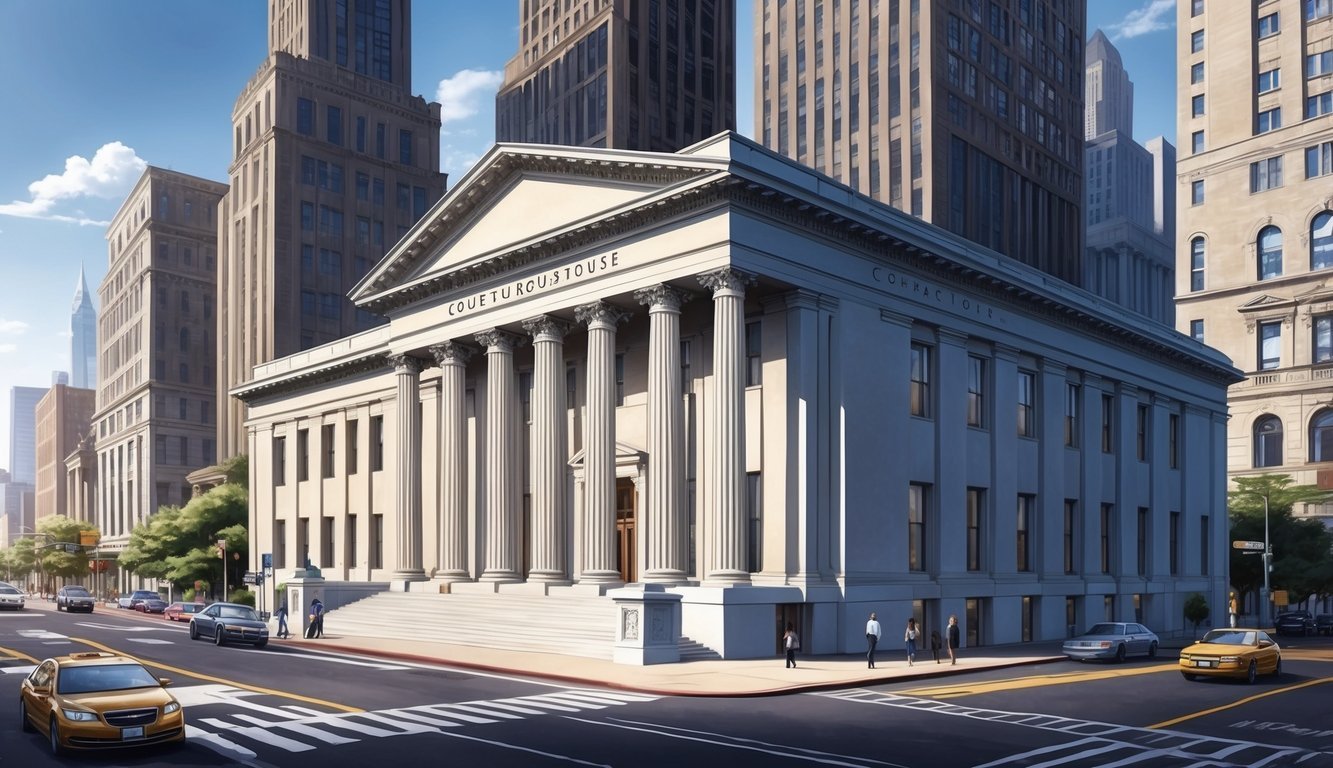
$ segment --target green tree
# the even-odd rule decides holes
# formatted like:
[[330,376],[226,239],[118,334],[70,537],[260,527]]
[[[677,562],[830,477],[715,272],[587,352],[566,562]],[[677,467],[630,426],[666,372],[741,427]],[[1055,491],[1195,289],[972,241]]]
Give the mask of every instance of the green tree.
[[81,545],[81,532],[96,533],[98,529],[90,523],[71,519],[62,514],[44,518],[37,523],[37,531],[42,535],[39,540],[41,568],[48,582],[55,578],[66,580],[83,578],[89,573],[88,554]]
[[1210,611],[1205,597],[1199,593],[1193,593],[1187,599],[1183,607],[1184,617],[1187,621],[1191,622],[1196,632],[1200,623],[1209,617]]
[[[1283,473],[1235,478],[1237,489],[1229,493],[1232,540],[1264,541],[1266,499],[1269,533],[1268,540],[1273,553],[1270,588],[1287,590],[1292,603],[1302,603],[1312,595],[1333,593],[1333,534],[1319,520],[1297,519],[1292,513],[1297,504],[1318,503],[1329,500],[1333,493],[1311,485],[1294,485],[1291,477]],[[1263,583],[1262,557],[1244,554],[1233,549],[1230,557],[1231,584],[1239,592],[1248,593],[1259,589]]]
[[227,541],[228,582],[233,584],[248,561],[248,500],[245,486],[233,483],[224,483],[191,500],[183,507],[163,507],[153,516],[133,529],[127,547],[118,560],[121,566],[143,576],[168,580],[183,586],[192,586],[196,580],[221,583],[223,563],[217,552],[217,540]]

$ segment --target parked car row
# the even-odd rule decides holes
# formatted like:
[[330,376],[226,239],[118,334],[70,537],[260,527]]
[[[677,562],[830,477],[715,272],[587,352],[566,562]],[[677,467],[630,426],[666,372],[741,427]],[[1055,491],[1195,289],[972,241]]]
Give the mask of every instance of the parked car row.
[[67,585],[58,589],[56,601],[57,612],[63,610],[67,612],[82,611],[89,613],[93,613],[96,600],[93,596],[85,587],[78,585]]
[[25,602],[27,595],[23,591],[13,585],[4,582],[0,582],[0,609],[9,610],[24,610]]

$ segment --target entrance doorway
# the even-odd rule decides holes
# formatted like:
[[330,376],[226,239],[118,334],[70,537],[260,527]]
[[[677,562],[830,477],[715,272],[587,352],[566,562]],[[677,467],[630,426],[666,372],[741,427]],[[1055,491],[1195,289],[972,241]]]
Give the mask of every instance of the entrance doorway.
[[637,580],[636,541],[636,488],[632,478],[618,478],[616,482],[616,521],[617,543],[617,567],[624,582],[629,583]]

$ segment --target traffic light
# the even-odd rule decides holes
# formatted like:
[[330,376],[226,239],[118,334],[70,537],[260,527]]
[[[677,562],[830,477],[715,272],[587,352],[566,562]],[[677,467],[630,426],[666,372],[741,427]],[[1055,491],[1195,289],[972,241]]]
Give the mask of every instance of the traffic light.
[[86,548],[96,548],[100,541],[100,532],[96,530],[79,530],[79,546]]

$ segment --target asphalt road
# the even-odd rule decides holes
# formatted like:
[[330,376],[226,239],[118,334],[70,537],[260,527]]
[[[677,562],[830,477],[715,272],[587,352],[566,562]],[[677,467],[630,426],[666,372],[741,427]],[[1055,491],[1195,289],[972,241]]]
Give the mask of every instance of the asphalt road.
[[[456,766],[740,766],[821,765],[863,768],[952,768],[956,766],[1074,768],[1198,766],[1333,767],[1333,642],[1324,639],[1282,640],[1285,655],[1283,678],[1250,685],[1228,681],[1184,682],[1171,660],[1114,665],[1065,663],[887,686],[747,699],[665,697],[349,655],[296,649],[276,641],[263,650],[189,641],[185,626],[130,616],[114,609],[71,615],[32,610],[0,614],[0,766],[92,765],[97,766]],[[92,649],[127,652],[174,681],[172,689],[186,707],[190,739],[179,749],[118,751],[109,755],[52,759],[41,736],[18,732],[17,690],[33,659]]]

